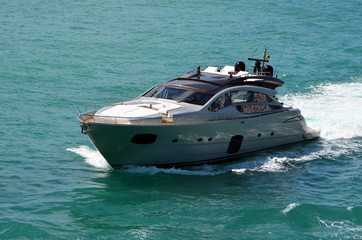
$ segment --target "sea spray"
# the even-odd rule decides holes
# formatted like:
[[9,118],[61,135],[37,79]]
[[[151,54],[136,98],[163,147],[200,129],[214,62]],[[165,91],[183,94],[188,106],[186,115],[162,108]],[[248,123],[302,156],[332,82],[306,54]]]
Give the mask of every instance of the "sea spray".
[[281,101],[296,108],[300,109],[307,122],[307,125],[316,129],[321,130],[321,137],[329,140],[333,139],[358,137],[362,136],[362,115],[359,109],[362,104],[362,82],[352,82],[348,83],[339,83],[335,84],[329,83],[325,84],[321,84],[315,87],[310,87],[311,91],[307,93],[288,94],[279,98]]
[[89,148],[91,147],[85,146],[81,146],[79,147],[65,149],[68,151],[74,152],[75,153],[81,156],[85,159],[85,162],[97,168],[110,169],[111,169],[111,167],[99,152],[99,151]]

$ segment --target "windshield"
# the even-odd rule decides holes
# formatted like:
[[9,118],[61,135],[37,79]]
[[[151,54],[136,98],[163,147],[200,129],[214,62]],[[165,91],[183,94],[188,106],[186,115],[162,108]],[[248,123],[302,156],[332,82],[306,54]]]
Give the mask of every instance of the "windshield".
[[150,97],[166,99],[174,100],[180,102],[184,102],[199,105],[204,105],[212,96],[211,94],[207,94],[190,90],[181,89],[169,87],[157,87],[143,95],[146,97]]

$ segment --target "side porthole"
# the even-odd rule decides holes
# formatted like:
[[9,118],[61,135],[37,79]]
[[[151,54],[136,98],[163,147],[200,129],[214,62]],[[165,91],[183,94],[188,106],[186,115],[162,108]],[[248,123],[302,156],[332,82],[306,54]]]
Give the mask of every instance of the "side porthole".
[[153,134],[137,134],[132,137],[131,142],[137,144],[151,144],[155,142],[157,138],[157,135]]

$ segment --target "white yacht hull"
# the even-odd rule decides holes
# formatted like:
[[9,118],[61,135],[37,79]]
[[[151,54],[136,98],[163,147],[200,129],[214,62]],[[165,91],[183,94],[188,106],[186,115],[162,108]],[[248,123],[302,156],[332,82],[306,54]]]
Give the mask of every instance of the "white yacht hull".
[[[218,161],[235,158],[246,153],[307,140],[311,140],[319,136],[318,132],[313,132],[309,131],[298,109],[287,111],[256,117],[188,124],[177,124],[167,123],[155,125],[111,124],[94,123],[90,122],[87,125],[87,133],[93,143],[100,152],[112,167],[118,167],[126,165],[145,165],[170,166],[191,165]],[[150,135],[152,139],[148,142],[143,142],[142,137]],[[140,136],[139,140],[134,140],[136,135]]]

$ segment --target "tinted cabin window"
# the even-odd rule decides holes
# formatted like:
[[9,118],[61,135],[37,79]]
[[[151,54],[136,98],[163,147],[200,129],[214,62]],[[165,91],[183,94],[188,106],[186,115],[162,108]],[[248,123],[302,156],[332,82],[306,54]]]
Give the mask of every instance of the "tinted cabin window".
[[231,92],[232,103],[247,102],[277,102],[277,101],[274,97],[266,95],[266,94],[258,92],[248,91],[233,91],[235,92]]
[[266,96],[266,101],[269,102],[278,102],[275,97],[267,95]]
[[254,93],[250,91],[233,91],[232,93],[231,91],[231,96],[232,102],[233,104],[237,103],[246,102],[253,102],[254,100]]
[[275,109],[281,109],[281,107],[279,106],[274,105],[260,104],[247,104],[243,105],[239,105],[234,107],[240,112],[249,113],[255,113],[262,112],[271,111]]
[[279,105],[269,104],[272,103],[277,103],[277,100],[272,96],[267,95],[263,93],[257,92],[253,92],[249,91],[245,93],[244,94],[244,100],[246,99],[243,104],[241,104],[234,107],[240,112],[247,113],[253,113],[266,112],[278,109],[279,109],[283,108]]
[[271,96],[269,96],[263,93],[260,93],[256,92],[255,95],[255,102],[277,102],[275,98]]
[[[233,104],[242,104],[234,107],[239,111],[247,113],[256,112],[270,111],[276,109],[281,109],[280,106],[273,105],[269,105],[264,103],[273,103],[278,101],[272,96],[266,95],[267,94],[256,92],[239,90],[241,91],[235,91],[227,93],[220,97],[211,104],[208,110],[214,112],[215,112],[229,105]],[[263,103],[265,104],[255,104],[256,103]],[[248,104],[253,102],[254,104]]]
[[242,102],[246,102],[252,93],[253,92],[241,91],[232,91],[234,92],[227,93],[215,100],[210,106],[208,110],[214,112],[215,112],[229,105]]
[[146,97],[153,97],[157,98],[174,100],[180,102],[184,102],[198,105],[202,105],[206,103],[212,96],[212,95],[199,92],[190,90],[176,88],[168,87],[164,87],[160,86],[162,87],[156,87],[145,94],[143,95]]
[[229,105],[231,105],[231,102],[230,93],[228,93],[221,96],[214,101],[210,106],[208,109],[210,111],[215,112]]
[[[266,112],[281,109],[283,108],[278,104],[273,104],[274,101],[271,102],[260,102],[260,105],[258,102],[241,104],[235,106],[235,107],[239,112],[246,113],[253,113]],[[266,94],[265,96],[268,98],[268,97]],[[272,99],[271,97],[270,99]],[[275,101],[276,103],[276,100]]]

